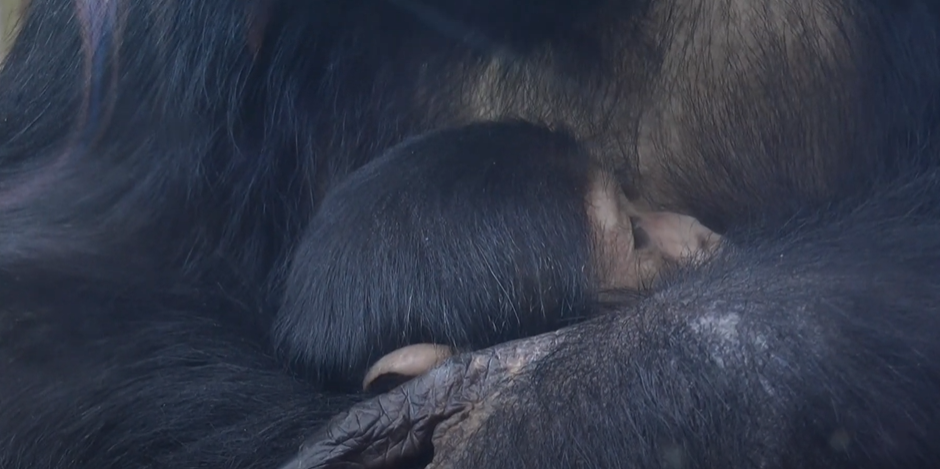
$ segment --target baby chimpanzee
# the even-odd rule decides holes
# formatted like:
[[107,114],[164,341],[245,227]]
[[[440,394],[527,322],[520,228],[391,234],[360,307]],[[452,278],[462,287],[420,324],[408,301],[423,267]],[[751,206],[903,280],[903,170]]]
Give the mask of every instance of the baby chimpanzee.
[[630,203],[611,173],[600,167],[569,134],[522,122],[479,123],[430,133],[403,142],[355,172],[328,194],[299,247],[287,277],[285,300],[274,330],[280,352],[333,388],[357,386],[371,363],[396,349],[416,344],[382,359],[367,373],[366,387],[378,376],[389,374],[409,376],[420,373],[448,355],[450,348],[475,349],[555,329],[581,319],[584,305],[608,290],[641,291],[671,262],[693,260],[714,250],[720,238],[691,217],[670,213],[642,212]]

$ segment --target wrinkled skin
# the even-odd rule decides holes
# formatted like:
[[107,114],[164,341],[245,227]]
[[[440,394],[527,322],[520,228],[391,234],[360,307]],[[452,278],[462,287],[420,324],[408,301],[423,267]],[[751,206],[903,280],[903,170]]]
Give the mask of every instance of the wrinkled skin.
[[[727,250],[706,266],[689,270],[634,308],[608,308],[596,319],[558,331],[454,357],[421,377],[340,414],[308,440],[296,458],[282,468],[395,467],[405,458],[434,451],[429,468],[606,467],[936,467],[940,460],[934,444],[940,436],[940,342],[933,333],[940,324],[940,220],[937,216],[937,178],[927,177],[901,192],[915,195],[903,203],[869,202],[840,218],[803,226],[784,241],[768,241],[766,232]],[[544,444],[557,438],[583,442],[591,451],[577,445],[555,446]],[[575,415],[591,417],[590,425],[574,428],[569,423]],[[870,238],[871,229],[889,222],[881,238]],[[911,387],[924,392],[909,396]],[[848,254],[861,250],[865,258]]]
[[[550,333],[501,345],[475,353],[459,355],[417,379],[339,414],[304,445],[296,459],[284,465],[281,469],[308,469],[334,467],[344,464],[360,465],[364,467],[394,467],[402,458],[413,456],[429,449],[429,443],[442,454],[465,451],[466,437],[470,436],[501,407],[511,405],[513,399],[502,394],[520,375],[533,368],[538,361],[557,349],[564,340],[578,339],[576,330],[564,330],[560,333]],[[441,461],[442,455],[428,467],[446,467],[448,463]]]

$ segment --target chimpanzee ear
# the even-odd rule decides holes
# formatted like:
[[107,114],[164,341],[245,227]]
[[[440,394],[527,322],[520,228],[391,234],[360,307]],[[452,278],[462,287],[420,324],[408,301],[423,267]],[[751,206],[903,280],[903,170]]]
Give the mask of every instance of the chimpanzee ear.
[[[564,336],[564,331],[559,331],[504,344],[478,352],[456,356],[429,372],[389,392],[358,404],[335,417],[306,441],[295,458],[284,465],[282,469],[323,469],[335,467],[357,467],[370,468],[395,467],[423,456],[429,456],[434,450],[448,452],[447,446],[461,443],[447,434],[467,434],[461,422],[477,422],[481,419],[464,419],[469,412],[487,412],[485,404],[489,396],[511,384],[517,375],[556,347]],[[445,447],[434,448],[435,444]]]

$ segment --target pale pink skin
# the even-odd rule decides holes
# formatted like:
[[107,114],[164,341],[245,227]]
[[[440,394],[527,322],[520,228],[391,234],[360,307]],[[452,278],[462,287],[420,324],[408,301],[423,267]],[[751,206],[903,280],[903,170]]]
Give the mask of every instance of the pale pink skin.
[[454,354],[451,348],[443,345],[422,343],[410,345],[398,349],[380,358],[367,372],[363,382],[363,388],[367,390],[375,379],[386,374],[396,374],[404,376],[418,376],[439,365]]

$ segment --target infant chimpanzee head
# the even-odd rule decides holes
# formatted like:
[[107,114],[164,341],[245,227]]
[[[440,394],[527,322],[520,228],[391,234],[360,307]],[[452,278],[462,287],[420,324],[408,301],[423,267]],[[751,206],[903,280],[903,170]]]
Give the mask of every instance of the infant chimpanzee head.
[[[656,212],[642,209],[628,199],[617,181],[609,172],[598,170],[592,172],[588,192],[585,197],[585,207],[594,237],[593,258],[599,296],[607,291],[628,290],[640,290],[649,286],[670,266],[704,261],[719,247],[722,238],[692,217],[672,212]],[[414,344],[396,350],[382,357],[368,371],[363,382],[364,389],[385,389],[391,385],[424,373],[440,364],[455,353],[451,347],[438,344]]]

